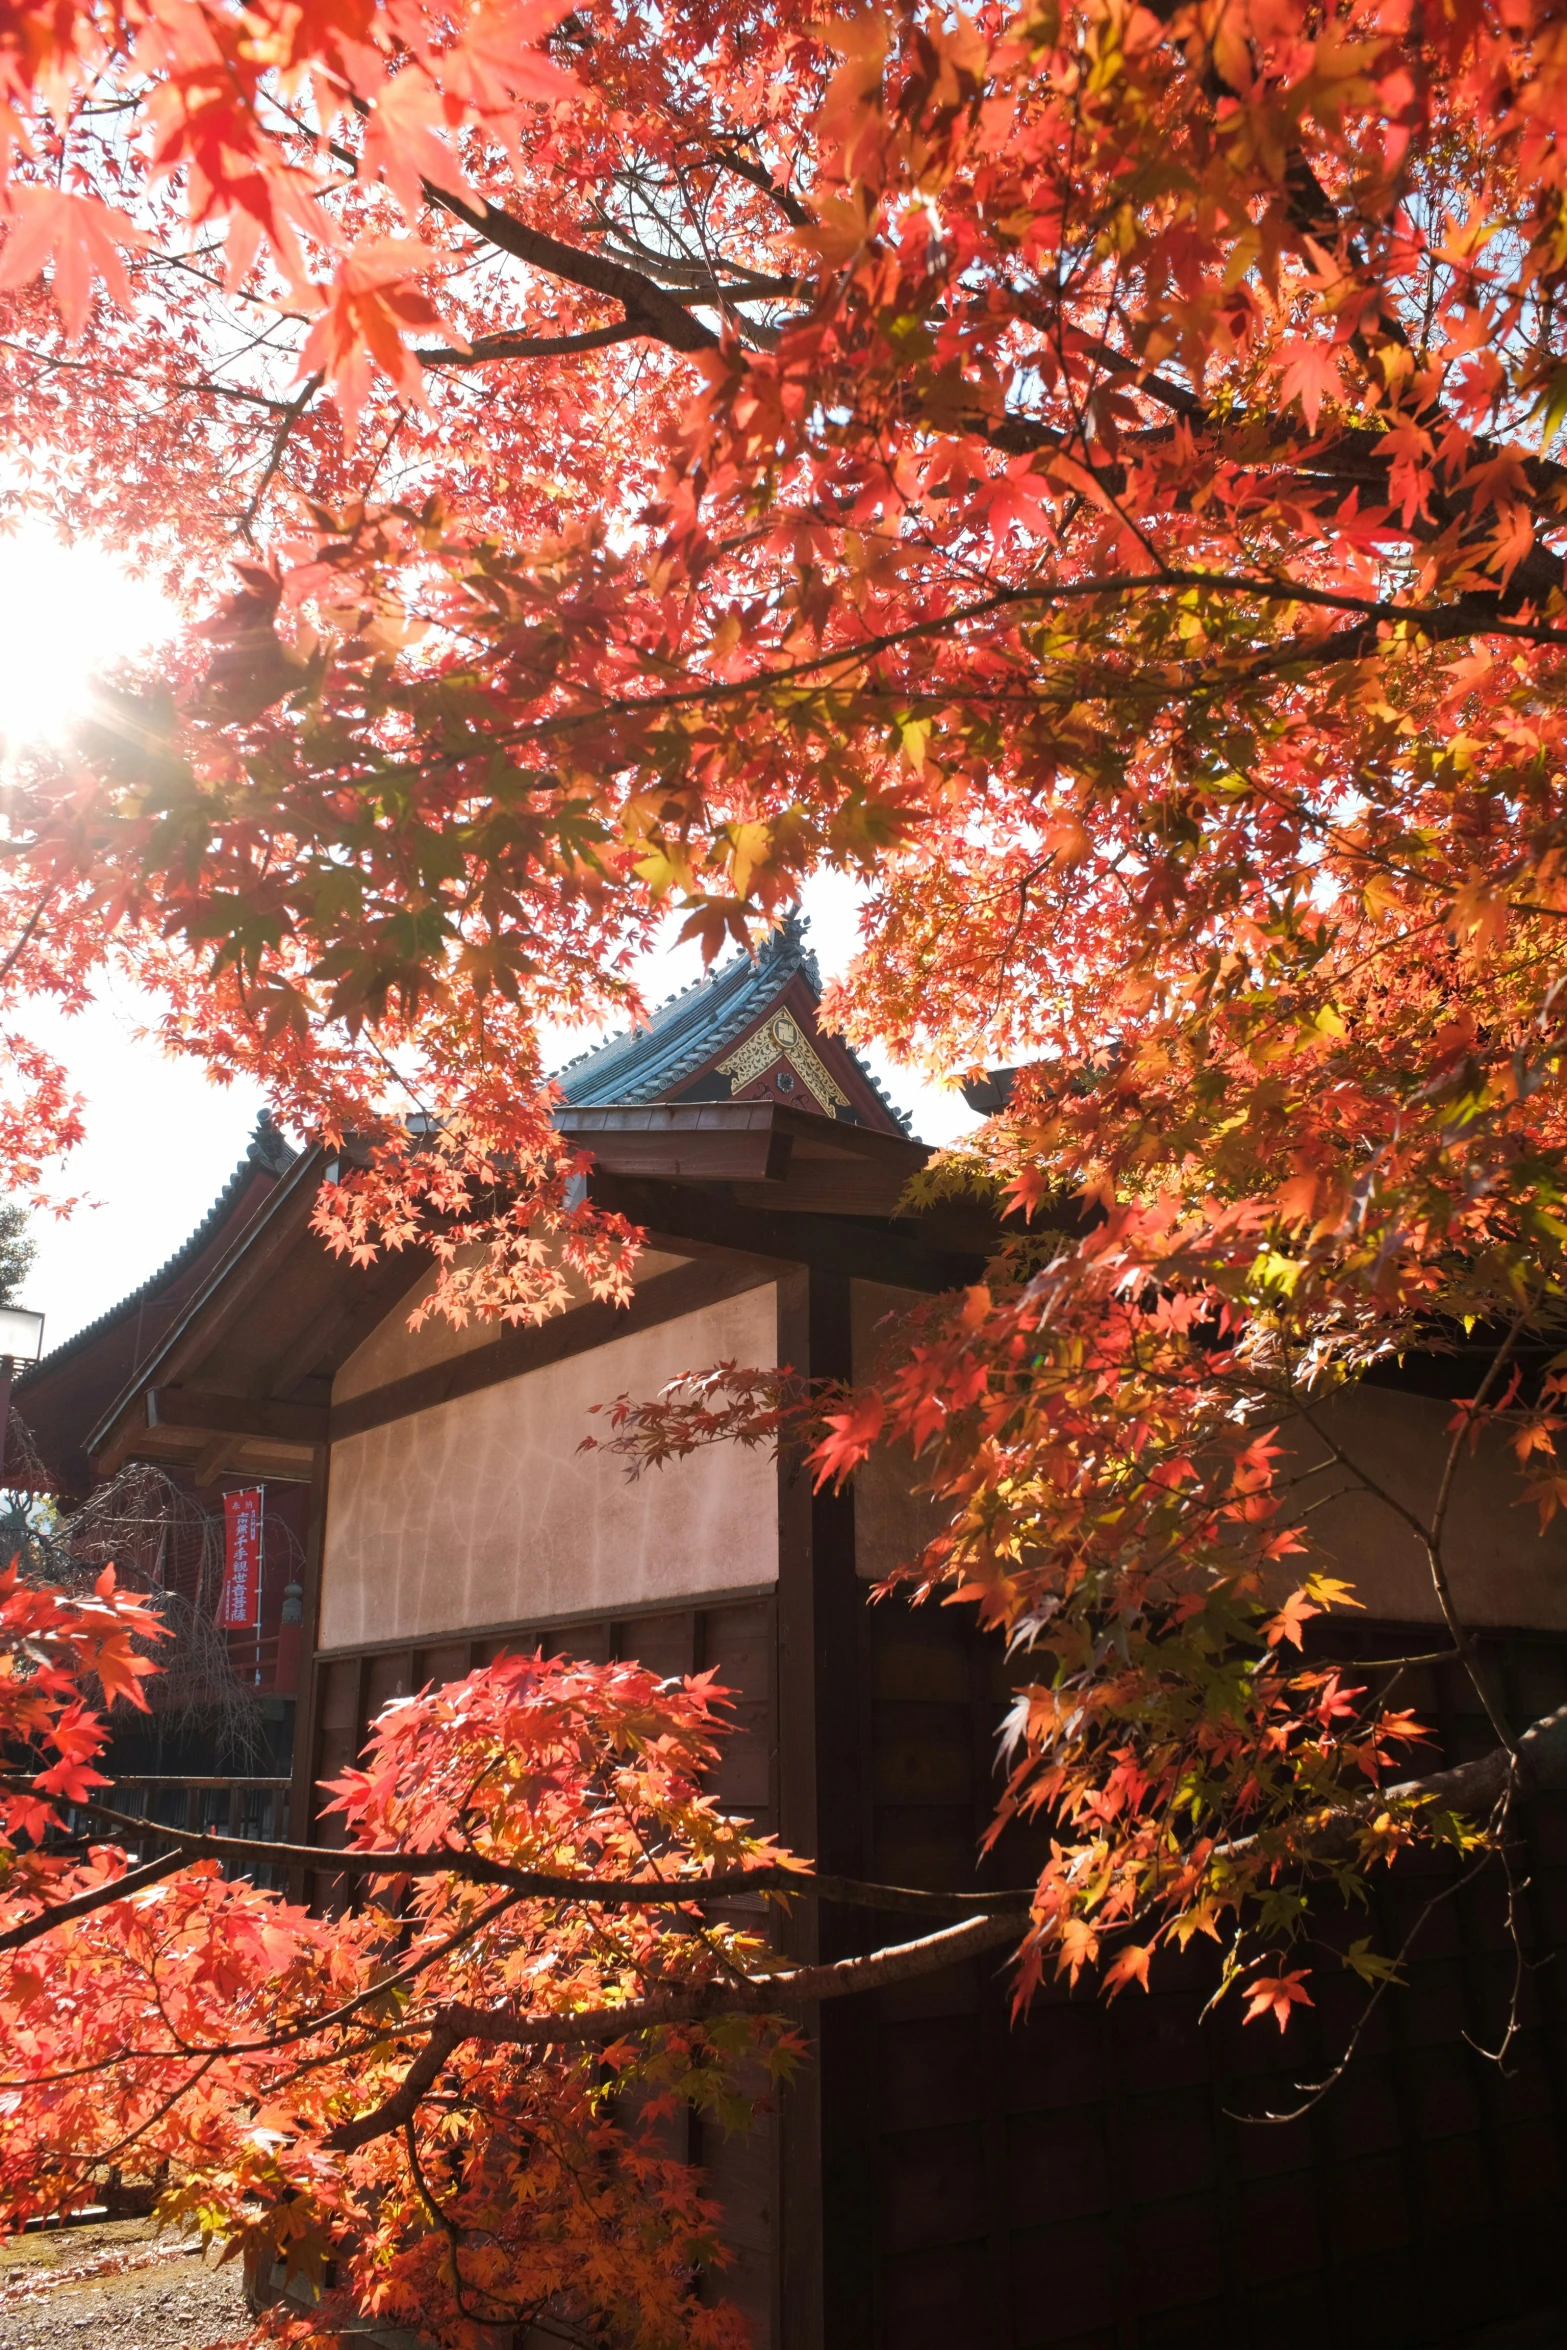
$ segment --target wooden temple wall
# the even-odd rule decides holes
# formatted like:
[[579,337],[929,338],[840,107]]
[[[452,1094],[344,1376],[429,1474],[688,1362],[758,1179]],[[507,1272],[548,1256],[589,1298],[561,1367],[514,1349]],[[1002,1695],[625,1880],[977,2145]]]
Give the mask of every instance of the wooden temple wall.
[[[1272,2021],[1241,2028],[1235,2003],[1202,2024],[1215,1973],[1209,1950],[1155,1968],[1153,1994],[1133,1990],[1108,2007],[1089,1991],[1047,1990],[1023,2024],[1012,2020],[1005,1969],[989,1959],[837,2009],[827,2023],[826,2350],[1190,2350],[1267,2340],[1271,2350],[1403,2350],[1455,2340],[1558,2297],[1567,2340],[1567,2298],[1559,2258],[1567,2148],[1567,1803],[1535,1804],[1519,1814],[1519,1916],[1530,1964],[1519,1989],[1520,2030],[1502,2066],[1478,2052],[1500,2044],[1516,1980],[1499,1870],[1471,1881],[1433,1855],[1402,1862],[1342,1932],[1395,1952],[1436,1895],[1407,1967],[1408,1987],[1382,2000],[1344,2077],[1304,2118],[1281,2126],[1230,2118],[1299,2105],[1295,2083],[1327,2074],[1365,2002],[1357,1980],[1327,1957],[1312,1982],[1315,2004],[1282,2042]],[[972,1884],[975,1842],[993,1801],[993,1733],[1004,1692],[998,1644],[975,1634],[954,1611],[883,1605],[870,1611],[864,1822],[870,1875],[889,1882]],[[1518,1720],[1567,1701],[1567,1642],[1520,1633],[1490,1643]],[[1405,1689],[1455,1760],[1493,1743],[1466,1677],[1447,1666],[1409,1674]],[[995,1882],[1028,1881],[1023,1838],[984,1872]],[[1362,1628],[1363,1653],[1392,1653],[1399,1627]]]
[[[1439,1857],[1404,1862],[1342,1930],[1393,1953],[1428,1908],[1403,1989],[1380,2002],[1347,2075],[1301,2119],[1278,2125],[1236,2117],[1286,2108],[1331,2068],[1364,2003],[1358,1979],[1327,1956],[1313,1979],[1314,2005],[1282,2041],[1271,2021],[1241,2029],[1234,2004],[1202,2025],[1216,1960],[1201,1948],[1107,2008],[1088,1990],[1047,1989],[1024,2022],[1011,2017],[1005,1961],[981,1961],[880,1996],[831,2003],[809,2020],[816,2057],[753,2137],[693,2131],[686,2148],[707,2165],[741,2259],[726,2281],[762,2350],[1183,2350],[1266,2339],[1272,2350],[1417,2350],[1559,2298],[1567,2337],[1567,2300],[1555,2255],[1567,2165],[1567,1808],[1535,1804],[1519,1815],[1517,1908],[1530,1960],[1518,1988],[1520,2028],[1502,2066],[1480,2052],[1500,2042],[1516,1977],[1498,1871],[1461,1883]],[[869,1581],[918,1535],[906,1492],[819,1493],[781,1467],[765,1511],[777,1580],[523,1620],[437,1636],[368,1641],[318,1656],[308,1774],[328,1779],[349,1763],[386,1700],[537,1642],[591,1658],[631,1654],[666,1673],[718,1667],[741,1701],[717,1793],[833,1872],[890,1883],[973,1888],[978,1844],[996,1795],[994,1736],[1008,1690],[1004,1651],[961,1610],[869,1601]],[[839,1258],[778,1274],[776,1358],[825,1376],[851,1376],[897,1287]],[[1567,1701],[1567,1638],[1498,1628],[1486,1635],[1518,1721]],[[1408,1672],[1399,1696],[1430,1720],[1454,1759],[1491,1743],[1465,1678],[1446,1666]],[[905,1933],[906,1919],[802,1903],[785,1932],[799,1956],[838,1956]],[[1333,1638],[1373,1657],[1435,1647],[1428,1627],[1382,1621],[1353,1634],[1335,1617]],[[1036,1855],[1020,1834],[985,1863],[979,1882],[1026,1882]],[[1489,1511],[1476,1532],[1521,1541],[1525,1520]],[[1356,1569],[1374,1587],[1380,1551],[1358,1523]],[[718,1583],[724,1561],[706,1557],[701,1579]]]
[[622,1460],[602,1447],[612,1430],[603,1409],[621,1394],[652,1397],[670,1380],[724,1361],[772,1362],[776,1351],[776,1297],[764,1267],[663,1263],[626,1314],[588,1307],[485,1346],[456,1344],[470,1333],[432,1324],[411,1335],[401,1305],[337,1375],[318,1616],[320,1647],[329,1650],[450,1636],[452,1629],[602,1612],[773,1579],[778,1568],[770,1465],[764,1453],[712,1448],[632,1481]]

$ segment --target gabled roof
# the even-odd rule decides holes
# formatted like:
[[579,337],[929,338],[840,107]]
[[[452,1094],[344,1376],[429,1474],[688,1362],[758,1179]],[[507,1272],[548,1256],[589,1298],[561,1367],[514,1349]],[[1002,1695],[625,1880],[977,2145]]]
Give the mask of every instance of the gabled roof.
[[17,1380],[18,1389],[86,1349],[113,1326],[168,1289],[201,1258],[208,1245],[217,1240],[254,1187],[257,1170],[276,1178],[286,1172],[298,1155],[263,1110],[245,1152],[210,1209],[179,1248],[143,1281],[115,1304],[51,1350]]
[[[817,961],[808,944],[805,918],[793,909],[753,956],[742,951],[658,1007],[648,1022],[584,1054],[558,1073],[557,1081],[567,1102],[575,1108],[669,1101],[759,1027],[790,990],[801,1010],[813,1016],[823,986]],[[840,1039],[822,1037],[811,1017],[812,1044],[829,1062],[845,1061],[871,1097],[863,1109],[850,1111],[851,1122],[875,1122],[878,1109],[890,1129],[910,1133],[910,1119],[893,1105],[865,1063]]]
[[240,1232],[249,1227],[298,1156],[264,1113],[244,1154],[213,1205],[179,1249],[129,1293],[26,1370],[16,1381],[16,1409],[58,1491],[85,1492],[91,1476],[82,1440],[104,1406],[155,1350],[189,1298],[199,1293]]

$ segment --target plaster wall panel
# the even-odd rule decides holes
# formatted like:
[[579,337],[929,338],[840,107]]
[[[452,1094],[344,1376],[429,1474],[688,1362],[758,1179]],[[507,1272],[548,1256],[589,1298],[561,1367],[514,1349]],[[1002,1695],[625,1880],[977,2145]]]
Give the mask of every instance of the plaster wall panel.
[[[1298,1490],[1312,1549],[1309,1563],[1351,1582],[1363,1607],[1377,1619],[1440,1624],[1430,1570],[1420,1541],[1392,1503],[1428,1517],[1439,1488],[1450,1438],[1451,1402],[1365,1382],[1325,1404],[1318,1415],[1322,1436],[1294,1421],[1281,1434],[1302,1470],[1324,1463]],[[1444,1554],[1461,1616],[1474,1626],[1567,1632],[1567,1521],[1559,1517],[1542,1535],[1535,1510],[1519,1506],[1520,1474],[1506,1445],[1492,1441],[1464,1454],[1458,1468],[1444,1536]],[[856,1558],[861,1577],[878,1580],[917,1556],[943,1523],[941,1511],[913,1489],[916,1467],[906,1451],[876,1452],[855,1479]],[[897,1321],[918,1299],[913,1292],[857,1280],[851,1285],[855,1377],[867,1378],[896,1339]],[[1296,1558],[1280,1571],[1292,1585],[1307,1562]],[[1355,1485],[1361,1470],[1389,1499]],[[1329,1443],[1346,1457],[1335,1461]]]
[[[928,1496],[915,1492],[916,1466],[908,1448],[876,1449],[854,1478],[856,1570],[863,1580],[879,1581],[898,1568],[913,1562],[942,1528],[946,1513]],[[851,1337],[855,1381],[870,1379],[882,1357],[895,1346],[899,1320],[921,1300],[922,1293],[856,1279],[851,1284]]]
[[776,1285],[768,1283],[659,1325],[343,1440],[333,1446],[321,1590],[320,1646],[328,1650],[502,1624],[770,1584],[776,1580],[778,1551],[776,1471],[766,1451],[718,1446],[629,1481],[618,1456],[578,1450],[583,1437],[606,1429],[588,1413],[623,1392],[646,1397],[681,1373],[725,1360],[764,1366],[778,1359]]
[[[1286,1424],[1282,1439],[1305,1471],[1325,1464],[1299,1487],[1299,1506],[1312,1505],[1306,1521],[1313,1552],[1310,1563],[1348,1580],[1370,1616],[1398,1621],[1441,1622],[1425,1549],[1394,1503],[1429,1522],[1451,1440],[1451,1402],[1363,1382],[1324,1403],[1316,1415],[1321,1434],[1298,1422]],[[1444,1531],[1443,1552],[1458,1612],[1468,1625],[1567,1631],[1567,1525],[1560,1516],[1541,1534],[1537,1510],[1519,1505],[1523,1479],[1508,1447],[1490,1439],[1459,1459]],[[1360,1471],[1388,1498],[1354,1487]],[[1286,1562],[1292,1583],[1304,1561]]]
[[[332,1401],[338,1405],[419,1371],[493,1343],[513,1326],[475,1317],[460,1327],[434,1314],[416,1330],[409,1329],[409,1318],[433,1286],[435,1268],[427,1263],[398,1304],[342,1364],[333,1382]],[[636,1261],[635,1278],[639,1285],[690,1260],[652,1250],[644,1250]],[[583,1303],[589,1292],[575,1276],[568,1276],[569,1304]]]

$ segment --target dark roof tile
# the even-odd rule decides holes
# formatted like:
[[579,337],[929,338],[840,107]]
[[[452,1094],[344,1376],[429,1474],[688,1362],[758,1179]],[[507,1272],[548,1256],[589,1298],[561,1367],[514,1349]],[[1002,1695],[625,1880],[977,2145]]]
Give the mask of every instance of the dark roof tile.
[[277,1177],[286,1172],[298,1155],[263,1110],[244,1155],[206,1215],[176,1251],[131,1292],[42,1357],[17,1382],[19,1396],[28,1380],[60,1365],[152,1297],[166,1288],[198,1260],[205,1247],[219,1232],[258,1168]]
[[[665,1099],[725,1047],[748,1034],[799,972],[818,998],[822,982],[816,959],[808,945],[805,918],[793,909],[754,955],[740,952],[656,1008],[649,1022],[594,1048],[559,1071],[556,1078],[567,1101],[580,1109],[615,1103],[648,1103]],[[894,1106],[861,1058],[845,1045],[857,1069],[900,1127],[908,1133],[910,1120]]]

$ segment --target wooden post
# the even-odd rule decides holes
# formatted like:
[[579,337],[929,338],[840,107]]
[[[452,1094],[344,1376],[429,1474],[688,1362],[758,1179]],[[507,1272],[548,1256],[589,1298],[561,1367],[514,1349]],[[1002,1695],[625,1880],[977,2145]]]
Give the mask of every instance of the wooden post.
[[[321,1673],[316,1654],[319,1644],[320,1586],[330,1463],[329,1446],[318,1446],[312,1462],[310,1516],[305,1555],[301,1630],[302,1664],[295,1707],[290,1806],[290,1840],[302,1844],[314,1843],[314,1783]],[[298,1902],[314,1903],[315,1886],[301,1869],[290,1874],[289,1898]]]
[[[780,1835],[827,1872],[865,1874],[867,1769],[864,1599],[855,1568],[853,1492],[811,1491],[807,1474],[789,1461],[780,1462],[779,1701]],[[874,2266],[871,2049],[861,2000],[834,2002],[806,2019],[816,2060],[792,2086],[783,2105],[779,2343],[786,2350],[865,2350],[871,2339]],[[807,1377],[851,1377],[850,1279],[842,1271],[803,1267],[782,1277],[779,1292],[779,1358]],[[791,1948],[803,1959],[832,1959],[864,1946],[865,1923],[857,1914],[826,1904],[802,1905],[791,1928]]]

